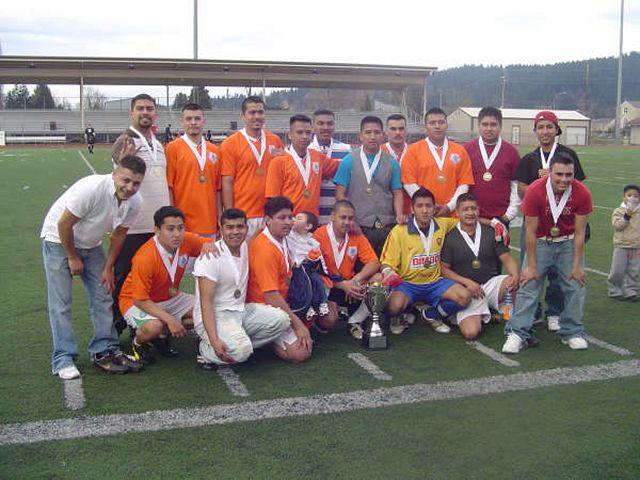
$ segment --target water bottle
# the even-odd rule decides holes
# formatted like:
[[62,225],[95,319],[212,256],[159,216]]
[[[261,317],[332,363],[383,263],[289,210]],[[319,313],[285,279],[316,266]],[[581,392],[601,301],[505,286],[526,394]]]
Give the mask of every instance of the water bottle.
[[505,295],[503,303],[501,305],[500,312],[504,321],[510,320],[512,310],[513,306],[513,301],[511,292],[507,291]]

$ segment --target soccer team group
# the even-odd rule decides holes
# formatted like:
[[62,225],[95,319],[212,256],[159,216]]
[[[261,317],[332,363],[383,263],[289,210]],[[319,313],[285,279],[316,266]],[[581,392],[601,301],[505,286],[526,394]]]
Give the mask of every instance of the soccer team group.
[[[268,347],[281,359],[297,364],[312,357],[314,339],[338,328],[340,318],[346,315],[349,334],[360,340],[370,313],[364,300],[367,284],[378,281],[389,289],[385,310],[391,333],[400,335],[420,316],[435,332],[447,334],[455,324],[464,338],[475,339],[495,311],[510,310],[502,352],[514,354],[538,342],[532,335],[532,323],[540,314],[540,294],[546,280],[547,324],[571,350],[588,348],[582,319],[585,299],[584,247],[592,201],[577,154],[556,140],[562,131],[554,112],[540,111],[534,119],[534,132],[541,145],[521,159],[515,147],[501,139],[502,114],[497,108],[483,107],[478,118],[479,137],[462,146],[448,139],[446,114],[436,107],[424,114],[426,137],[408,146],[407,120],[401,115],[363,117],[360,127],[360,145],[353,147],[335,140],[335,115],[328,109],[291,117],[286,149],[278,136],[264,129],[267,111],[261,97],[245,98],[240,116],[244,127],[217,146],[203,139],[205,115],[199,104],[186,104],[181,111],[183,135],[163,146],[151,131],[157,117],[155,100],[142,93],[131,100],[130,127],[113,143],[113,173],[81,178],[57,199],[46,215],[41,234],[53,347],[51,372],[64,380],[81,376],[75,364],[79,354],[72,326],[71,293],[73,275],[81,277],[87,291],[93,334],[87,349],[94,366],[111,373],[134,372],[155,361],[155,355],[176,356],[169,338],[185,336],[192,327],[199,338],[198,364],[204,369],[246,361],[258,347]],[[613,227],[631,243],[640,238],[639,187],[627,186]],[[636,298],[639,262],[637,246],[634,255],[618,258],[617,274],[608,281],[611,297]],[[523,217],[520,263],[509,252],[509,224],[522,209]],[[195,295],[179,291],[185,271],[195,275]],[[131,356],[122,352],[118,336],[127,325],[131,333]],[[107,255],[101,246],[104,235],[111,232]]]

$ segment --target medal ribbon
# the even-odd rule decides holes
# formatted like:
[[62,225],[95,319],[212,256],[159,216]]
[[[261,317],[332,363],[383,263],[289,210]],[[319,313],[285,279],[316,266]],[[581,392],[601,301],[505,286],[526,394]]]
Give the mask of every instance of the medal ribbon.
[[146,149],[150,156],[153,165],[157,164],[157,157],[158,153],[154,141],[154,136],[152,133],[151,140],[151,144],[149,144],[144,136],[137,130],[133,126],[129,126],[129,129],[136,134],[138,138],[142,141]]
[[344,259],[349,238],[348,232],[345,236],[342,249],[340,250],[333,228],[332,223],[327,224],[327,230],[336,266],[339,269]]
[[312,143],[310,147],[312,149],[320,151],[328,157],[331,158],[331,157],[333,150],[333,137],[330,141],[330,145],[327,147],[321,146],[318,141],[316,136],[314,136]]
[[435,230],[435,224],[432,218],[429,225],[429,235],[425,236],[421,229],[419,227],[414,216],[413,218],[413,222],[420,236],[422,244],[426,254],[429,255],[431,246],[433,234]]
[[360,148],[360,158],[364,171],[368,185],[370,185],[372,181],[373,174],[378,166],[381,156],[382,151],[378,150],[370,167],[368,161],[368,160],[363,148]]
[[403,149],[400,155],[396,157],[396,154],[389,141],[385,144],[390,155],[392,155],[398,162],[401,165],[406,152],[408,147],[407,143],[404,143]]
[[545,156],[541,146],[540,149],[540,154],[542,166],[543,169],[548,170],[549,168],[549,164],[554,155],[555,152],[558,144],[556,139],[553,145],[547,158],[545,160]]
[[427,143],[430,151],[435,160],[438,167],[441,172],[442,172],[448,149],[448,138],[445,137],[444,142],[442,148],[442,158],[438,155],[436,146],[431,142],[429,138],[424,139]]
[[474,238],[474,241],[471,241],[470,235],[461,228],[460,223],[456,226],[465,242],[469,247],[476,259],[478,258],[481,239],[481,226],[479,222],[477,222],[476,227]]
[[498,154],[502,144],[502,139],[503,138],[499,137],[492,154],[488,156],[484,142],[481,137],[478,139],[479,147],[483,162],[488,172],[492,164],[496,158]]
[[154,241],[159,254],[166,269],[169,275],[171,282],[172,288],[174,285],[175,277],[177,269],[179,257],[179,249],[178,247],[173,255],[173,259],[170,263],[171,254],[159,243],[157,236],[154,236]]
[[266,136],[262,130],[261,135],[257,140],[261,140],[261,149],[259,153],[253,143],[250,136],[246,133],[246,129],[244,127],[240,132],[244,137],[249,145],[251,149],[259,167],[260,167],[266,150]]
[[[223,239],[216,242],[215,243],[219,250],[229,257],[232,260],[229,263],[233,266],[231,267],[233,275],[236,290],[242,290],[241,285],[241,273],[237,266],[237,264],[234,260],[230,250],[226,244]],[[242,262],[244,277],[244,283],[246,283],[246,275],[248,271],[248,268],[244,268],[247,264],[247,256],[246,254],[247,246],[245,241],[241,246],[241,252],[240,254]]]
[[206,150],[207,152],[206,142],[203,140],[201,140],[200,147],[200,152],[198,152],[196,144],[185,134],[180,137],[190,148],[194,154],[197,159],[201,173],[204,172],[205,165],[206,159]]
[[292,146],[291,146],[286,150],[292,157],[302,177],[305,187],[308,187],[311,169],[311,164],[310,155],[308,149],[307,150],[304,158],[300,158],[300,157]]
[[546,189],[547,197],[549,202],[549,206],[554,223],[557,225],[558,220],[571,194],[572,189],[571,185],[567,188],[561,197],[559,202],[557,204],[555,198],[551,184],[551,180],[548,176],[546,183]]
[[263,233],[269,240],[273,244],[277,247],[284,257],[286,266],[288,273],[291,269],[290,261],[289,257],[288,248],[286,244],[286,240],[283,240],[283,243],[278,242],[271,234],[268,229],[269,228],[264,228]]

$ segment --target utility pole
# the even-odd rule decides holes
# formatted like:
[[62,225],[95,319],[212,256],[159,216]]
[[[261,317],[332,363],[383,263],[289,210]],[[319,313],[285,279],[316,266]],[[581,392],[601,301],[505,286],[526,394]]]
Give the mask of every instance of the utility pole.
[[623,48],[623,33],[624,11],[624,0],[621,0],[620,21],[620,32],[619,55],[618,69],[617,88],[616,106],[615,139],[618,144],[621,140],[621,131],[622,127],[621,122],[621,113],[620,109],[622,84],[622,70]]
[[506,66],[503,66],[503,71],[501,89],[501,95],[500,108],[503,109],[505,105],[505,101],[506,81]]
[[589,61],[586,62],[585,73],[585,91],[584,110],[586,114],[589,110]]
[[193,9],[193,56],[194,60],[198,60],[198,1],[194,0]]

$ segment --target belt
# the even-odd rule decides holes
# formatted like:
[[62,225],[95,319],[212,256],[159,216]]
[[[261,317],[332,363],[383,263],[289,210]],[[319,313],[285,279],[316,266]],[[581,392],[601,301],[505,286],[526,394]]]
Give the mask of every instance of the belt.
[[543,240],[547,242],[551,242],[556,243],[565,241],[570,240],[574,238],[574,234],[569,234],[567,235],[560,236],[554,237],[540,237],[539,240]]

